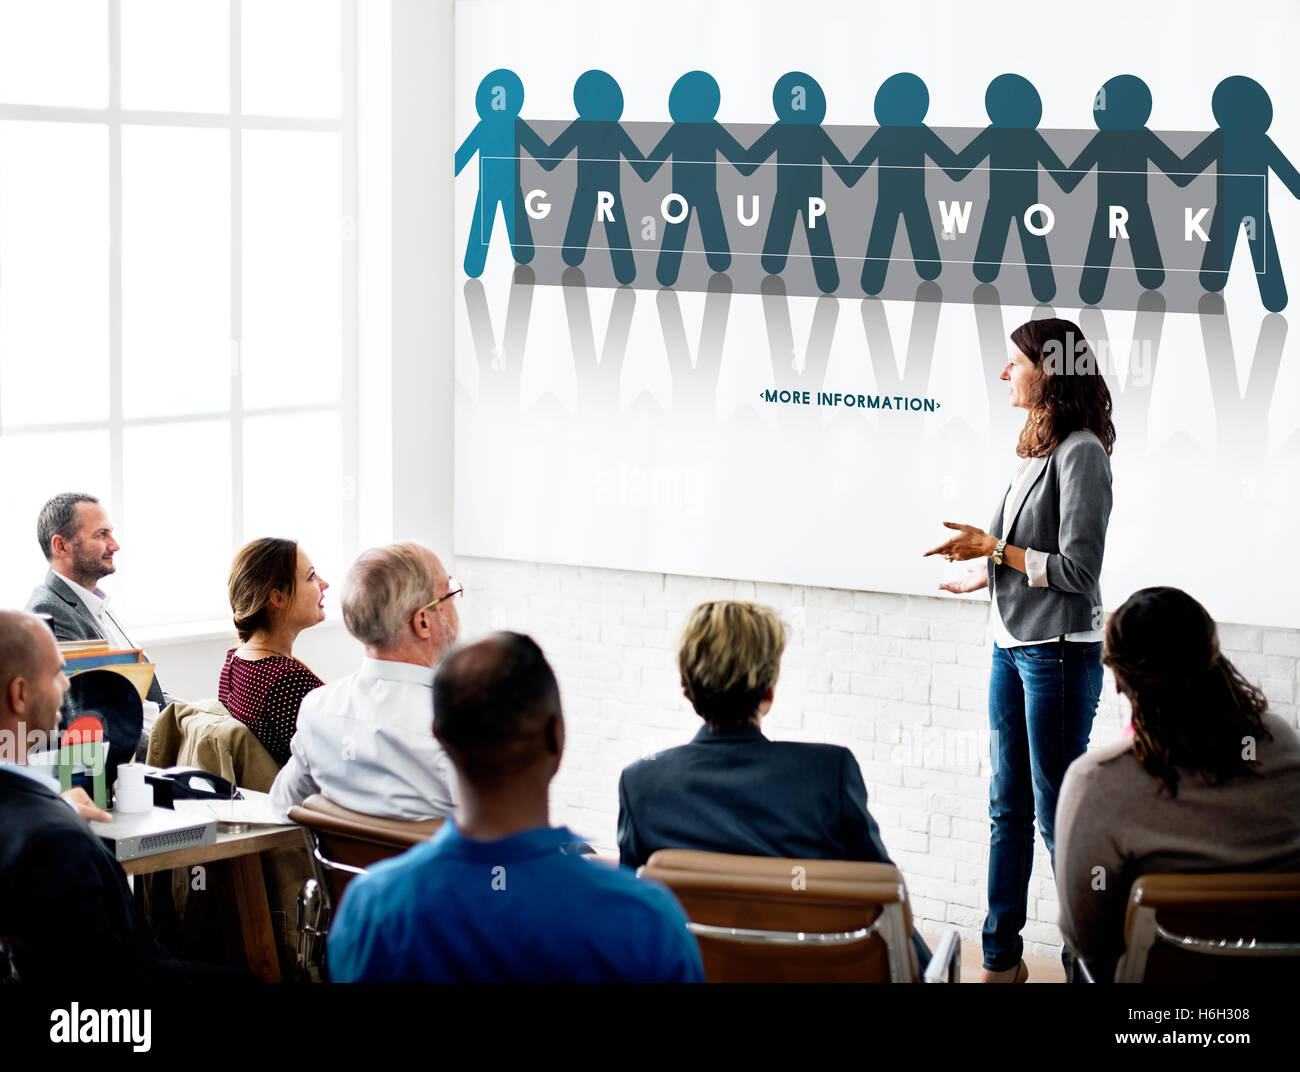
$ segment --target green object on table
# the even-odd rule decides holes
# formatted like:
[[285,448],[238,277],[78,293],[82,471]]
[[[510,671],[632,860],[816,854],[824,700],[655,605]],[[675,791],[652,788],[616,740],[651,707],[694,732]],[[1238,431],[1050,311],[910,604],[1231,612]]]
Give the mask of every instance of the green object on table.
[[90,767],[92,782],[92,795],[95,805],[106,810],[106,768],[107,744],[102,738],[95,740],[86,740],[60,746],[58,767],[60,791],[64,792],[71,788],[73,767],[80,764]]

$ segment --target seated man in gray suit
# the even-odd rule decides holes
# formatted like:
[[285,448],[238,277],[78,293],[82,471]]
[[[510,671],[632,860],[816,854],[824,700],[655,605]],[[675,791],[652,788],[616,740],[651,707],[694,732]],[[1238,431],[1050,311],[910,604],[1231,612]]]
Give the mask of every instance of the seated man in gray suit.
[[[38,541],[50,567],[42,584],[36,587],[25,608],[31,613],[48,616],[57,642],[104,639],[114,648],[137,648],[108,609],[109,597],[97,587],[98,580],[116,571],[113,555],[121,548],[113,538],[112,524],[99,500],[87,494],[62,493],[49,500],[40,511],[37,527]],[[155,676],[146,698],[161,709],[171,701]],[[145,734],[157,712],[145,708]]]
[[[785,626],[773,609],[753,603],[724,601],[701,604],[688,617],[678,658],[683,691],[705,723],[691,742],[633,763],[622,772],[619,785],[618,839],[621,863],[638,868],[659,848],[677,848],[756,856],[891,863],[867,804],[867,794],[859,765],[849,749],[833,744],[771,741],[763,733],[759,724],[771,707],[786,639]],[[929,951],[914,931],[913,939],[922,971],[930,959]]]

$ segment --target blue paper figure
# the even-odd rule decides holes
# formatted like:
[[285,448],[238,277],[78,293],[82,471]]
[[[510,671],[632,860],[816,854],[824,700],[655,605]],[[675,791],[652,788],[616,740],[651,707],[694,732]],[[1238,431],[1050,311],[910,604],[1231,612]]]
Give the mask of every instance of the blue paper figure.
[[851,176],[843,153],[820,126],[826,111],[825,97],[819,83],[803,72],[789,72],[776,81],[772,98],[778,121],[760,136],[747,153],[750,163],[760,164],[775,152],[777,157],[777,191],[770,215],[760,262],[768,274],[780,274],[786,263],[797,214],[802,214],[816,282],[824,294],[836,290],[839,279],[829,227],[829,213],[810,217],[809,208],[810,198],[821,198],[823,161],[833,165],[846,183]]
[[[683,251],[692,216],[696,215],[707,262],[712,272],[725,272],[731,263],[729,243],[717,192],[716,158],[719,152],[744,175],[752,174],[758,165],[746,163],[746,151],[715,118],[720,104],[720,90],[715,78],[703,71],[691,71],[679,78],[670,92],[669,111],[674,122],[647,158],[649,164],[637,170],[647,181],[670,156],[673,161],[671,176],[672,190],[687,202],[686,216],[679,221],[666,223],[655,276],[663,287],[672,286],[677,280]],[[681,208],[674,206],[674,216]]]
[[[567,127],[550,146],[543,166],[550,170],[576,149],[577,156],[577,186],[564,239],[562,258],[571,268],[580,265],[585,258],[590,232],[599,206],[604,217],[605,233],[616,280],[625,286],[635,279],[635,268],[621,195],[620,162],[623,157],[635,165],[644,161],[644,156],[618,122],[623,110],[623,93],[614,78],[603,70],[588,70],[575,83],[573,96],[578,118]],[[600,207],[598,197],[603,191],[612,197],[612,204]]]
[[536,157],[546,154],[546,144],[519,115],[525,95],[519,76],[509,69],[497,69],[488,74],[479,84],[475,100],[480,120],[455,153],[454,172],[457,176],[477,152],[480,157],[480,184],[464,264],[466,274],[471,278],[480,277],[484,267],[497,210],[500,204],[515,261],[527,264],[535,254],[519,181],[518,157],[522,148]]
[[972,268],[974,276],[982,282],[991,282],[998,277],[1010,226],[1014,223],[1018,231],[1031,289],[1036,301],[1051,301],[1056,290],[1046,238],[1028,229],[1024,217],[1027,210],[1038,201],[1038,167],[1045,166],[1059,186],[1063,181],[1066,168],[1036,128],[1042,113],[1041,100],[1034,86],[1022,76],[1009,73],[994,78],[986,90],[985,105],[991,123],[958,154],[953,178],[961,178],[987,158],[989,167],[989,195]]
[[[1267,207],[1267,175],[1272,169],[1295,197],[1300,197],[1300,174],[1267,134],[1273,115],[1272,102],[1262,86],[1246,76],[1232,76],[1220,81],[1212,96],[1212,109],[1219,128],[1210,134],[1181,162],[1184,171],[1197,175],[1212,163],[1217,163],[1217,202],[1212,218],[1199,280],[1207,291],[1218,292],[1225,287],[1239,233],[1244,222],[1262,303],[1271,312],[1279,312],[1286,307],[1288,298]],[[1263,215],[1262,234],[1259,217]]]
[[1122,221],[1139,283],[1149,291],[1161,287],[1166,277],[1149,204],[1148,185],[1148,163],[1154,164],[1180,187],[1187,186],[1195,176],[1183,173],[1181,158],[1145,126],[1152,108],[1151,92],[1145,82],[1133,75],[1119,75],[1105,82],[1094,100],[1093,115],[1099,129],[1070,166],[1070,176],[1062,181],[1063,190],[1072,191],[1094,165],[1098,170],[1097,205],[1080,282],[1079,297],[1087,305],[1097,304],[1104,294],[1118,233],[1112,238],[1112,205],[1125,209],[1128,218]]
[[878,196],[861,276],[862,290],[871,295],[879,294],[884,285],[899,218],[903,220],[918,274],[924,280],[934,280],[941,272],[941,262],[925,194],[926,158],[947,169],[956,163],[956,154],[922,122],[929,107],[928,89],[922,79],[912,73],[900,73],[887,78],[876,94],[874,108],[879,127],[851,162],[852,171],[848,183],[851,187],[874,161],[878,166]]

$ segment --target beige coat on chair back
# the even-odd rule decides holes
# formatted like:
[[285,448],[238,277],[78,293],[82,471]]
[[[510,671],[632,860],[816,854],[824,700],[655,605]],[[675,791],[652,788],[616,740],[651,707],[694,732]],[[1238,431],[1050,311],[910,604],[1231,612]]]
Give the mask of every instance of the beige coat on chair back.
[[248,727],[233,718],[224,706],[212,698],[190,703],[173,702],[160,713],[151,732],[147,761],[150,765],[164,767],[176,765],[191,766],[220,775],[238,786],[268,793],[279,769],[270,755]]

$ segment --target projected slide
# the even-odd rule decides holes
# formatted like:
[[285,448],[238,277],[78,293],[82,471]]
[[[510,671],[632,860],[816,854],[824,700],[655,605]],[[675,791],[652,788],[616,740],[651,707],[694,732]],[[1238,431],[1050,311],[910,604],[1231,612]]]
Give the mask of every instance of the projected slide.
[[[1001,380],[1013,329],[1030,318],[1057,316],[1076,322],[1106,377],[1115,408],[1114,496],[1101,589],[1108,608],[1150,583],[1186,586],[1222,621],[1300,626],[1300,580],[1284,566],[1284,539],[1300,522],[1300,358],[1287,330],[1287,271],[1300,262],[1300,86],[1283,42],[1233,52],[1230,65],[1194,61],[1208,47],[1192,11],[1177,22],[1103,2],[1082,23],[1059,12],[984,26],[958,2],[910,12],[844,4],[834,34],[791,35],[787,4],[747,4],[744,23],[694,4],[654,4],[655,24],[693,26],[644,45],[646,9],[578,2],[547,10],[506,2],[457,5],[455,198],[456,226],[456,552],[464,554],[929,595],[966,568],[920,554],[945,538],[944,520],[986,527],[1019,462],[1014,447],[1025,418]],[[945,9],[960,33],[936,33],[935,16]],[[1068,34],[1069,67],[1053,60]]]

